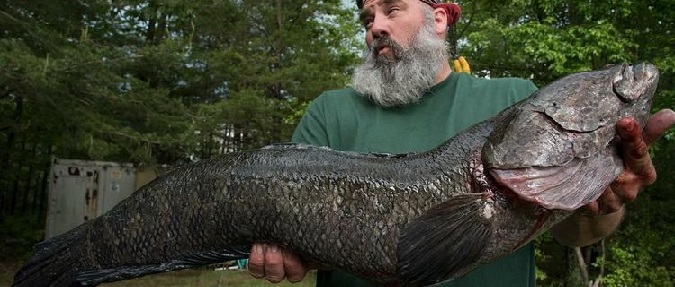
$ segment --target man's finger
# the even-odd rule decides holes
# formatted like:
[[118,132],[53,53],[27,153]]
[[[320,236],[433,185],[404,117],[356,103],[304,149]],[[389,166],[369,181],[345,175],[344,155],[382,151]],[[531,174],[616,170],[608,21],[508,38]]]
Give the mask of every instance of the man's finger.
[[597,201],[598,203],[598,215],[602,215],[612,213],[620,209],[623,205],[615,190],[614,191],[611,187],[606,189]]
[[264,246],[261,244],[254,244],[251,249],[247,265],[249,271],[252,276],[259,279],[264,277]]
[[652,164],[651,157],[649,156],[647,142],[643,139],[642,130],[634,119],[630,118],[623,118],[617,124],[617,131],[621,139],[621,143],[624,154],[624,164],[627,170],[638,176],[644,184],[652,184],[656,179],[656,172]]
[[290,282],[298,282],[302,280],[305,276],[308,270],[300,258],[293,253],[282,250],[283,256],[283,262],[286,278]]
[[620,195],[615,193],[617,192],[610,187],[608,187],[601,195],[597,200],[584,206],[582,212],[582,214],[594,216],[603,215],[615,212],[619,210],[624,206],[624,202]]
[[620,120],[617,124],[617,132],[620,136],[622,145],[625,155],[634,158],[639,158],[643,157],[648,154],[648,149],[647,144],[643,137],[642,131],[639,126],[637,122],[632,118],[625,118]]
[[582,213],[586,215],[598,215],[599,213],[599,205],[597,201],[595,201],[588,204],[583,207]]
[[668,129],[672,128],[675,124],[675,111],[668,109],[663,109],[651,116],[645,125],[643,138],[645,142],[649,144],[657,140],[666,133]]
[[273,283],[278,283],[282,281],[285,277],[284,262],[283,255],[279,247],[275,245],[266,245],[266,249],[264,253],[264,275],[267,280]]
[[[635,201],[641,189],[637,188],[619,189],[624,187],[611,187],[616,190],[617,190],[615,194],[616,196],[617,202],[621,205]],[[612,209],[616,211],[620,206],[616,206]]]

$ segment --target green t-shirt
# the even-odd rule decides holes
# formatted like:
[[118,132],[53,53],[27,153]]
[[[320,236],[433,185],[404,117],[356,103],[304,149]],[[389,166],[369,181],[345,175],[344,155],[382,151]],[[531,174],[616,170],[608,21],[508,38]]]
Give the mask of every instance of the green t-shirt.
[[[489,79],[477,78],[464,73],[453,73],[443,81],[431,88],[418,103],[399,108],[383,108],[360,96],[351,88],[326,92],[312,102],[296,129],[291,140],[295,142],[329,147],[333,149],[347,151],[395,153],[419,152],[431,149],[472,125],[490,117],[533,93],[537,88],[531,81],[513,78]],[[445,287],[488,286],[512,286],[523,287],[534,286],[534,249],[531,243],[517,251],[488,265],[483,266],[456,280],[439,285]],[[317,287],[371,286],[368,283],[344,272],[334,271],[318,271]]]

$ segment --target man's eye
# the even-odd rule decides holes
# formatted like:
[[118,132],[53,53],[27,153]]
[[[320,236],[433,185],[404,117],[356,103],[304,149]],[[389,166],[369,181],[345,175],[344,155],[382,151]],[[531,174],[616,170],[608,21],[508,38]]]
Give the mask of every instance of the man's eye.
[[400,8],[395,6],[393,6],[388,9],[388,14],[389,14],[400,11]]
[[372,19],[367,19],[363,21],[363,24],[364,28],[369,29],[372,25],[373,22]]

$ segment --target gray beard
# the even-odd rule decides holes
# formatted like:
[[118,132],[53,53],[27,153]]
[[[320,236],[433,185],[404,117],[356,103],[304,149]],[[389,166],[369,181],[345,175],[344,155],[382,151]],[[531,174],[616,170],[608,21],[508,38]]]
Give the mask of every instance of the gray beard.
[[[410,48],[404,49],[392,40],[388,38],[381,38],[374,41],[370,48],[365,51],[363,56],[364,62],[356,68],[352,80],[352,86],[357,92],[383,107],[394,107],[407,105],[419,101],[427,90],[434,86],[438,72],[442,69],[444,62],[447,62],[444,39],[439,38],[434,34],[433,19],[427,19],[426,25],[420,28],[416,35],[412,38]],[[391,51],[391,55],[379,55],[375,58],[374,53],[382,45],[387,45]]]

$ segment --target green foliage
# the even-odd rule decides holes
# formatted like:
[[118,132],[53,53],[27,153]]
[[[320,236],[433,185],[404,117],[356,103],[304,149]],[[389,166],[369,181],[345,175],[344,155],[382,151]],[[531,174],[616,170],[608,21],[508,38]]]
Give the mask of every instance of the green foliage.
[[664,73],[673,69],[669,50],[673,48],[672,25],[672,15],[667,15],[664,11],[669,4],[665,1],[653,1],[649,3],[634,1],[542,1],[521,0],[504,2],[474,1],[464,4],[464,16],[456,29],[456,35],[452,42],[457,43],[460,53],[470,59],[473,68],[479,75],[502,76],[515,76],[531,78],[540,86],[572,72],[601,68],[609,64],[628,62],[647,61],[657,64]]
[[[5,115],[20,113],[21,117],[2,116],[2,136],[21,133],[28,139],[55,145],[55,157],[169,164],[194,157],[200,147],[218,145],[205,142],[195,134],[217,134],[221,125],[234,125],[248,135],[243,148],[257,147],[272,142],[289,140],[291,124],[283,121],[293,108],[315,97],[324,90],[343,86],[356,56],[343,42],[356,32],[357,24],[352,21],[353,11],[344,10],[338,1],[272,1],[263,5],[256,1],[212,1],[207,3],[181,0],[147,1],[89,1],[86,6],[76,3],[35,5],[20,1],[8,1],[3,8],[2,20],[8,24],[0,41],[3,52],[0,56],[0,110]],[[211,130],[201,130],[193,116],[209,112],[212,104],[223,110],[218,117],[209,118]],[[257,131],[247,131],[248,125]]]

